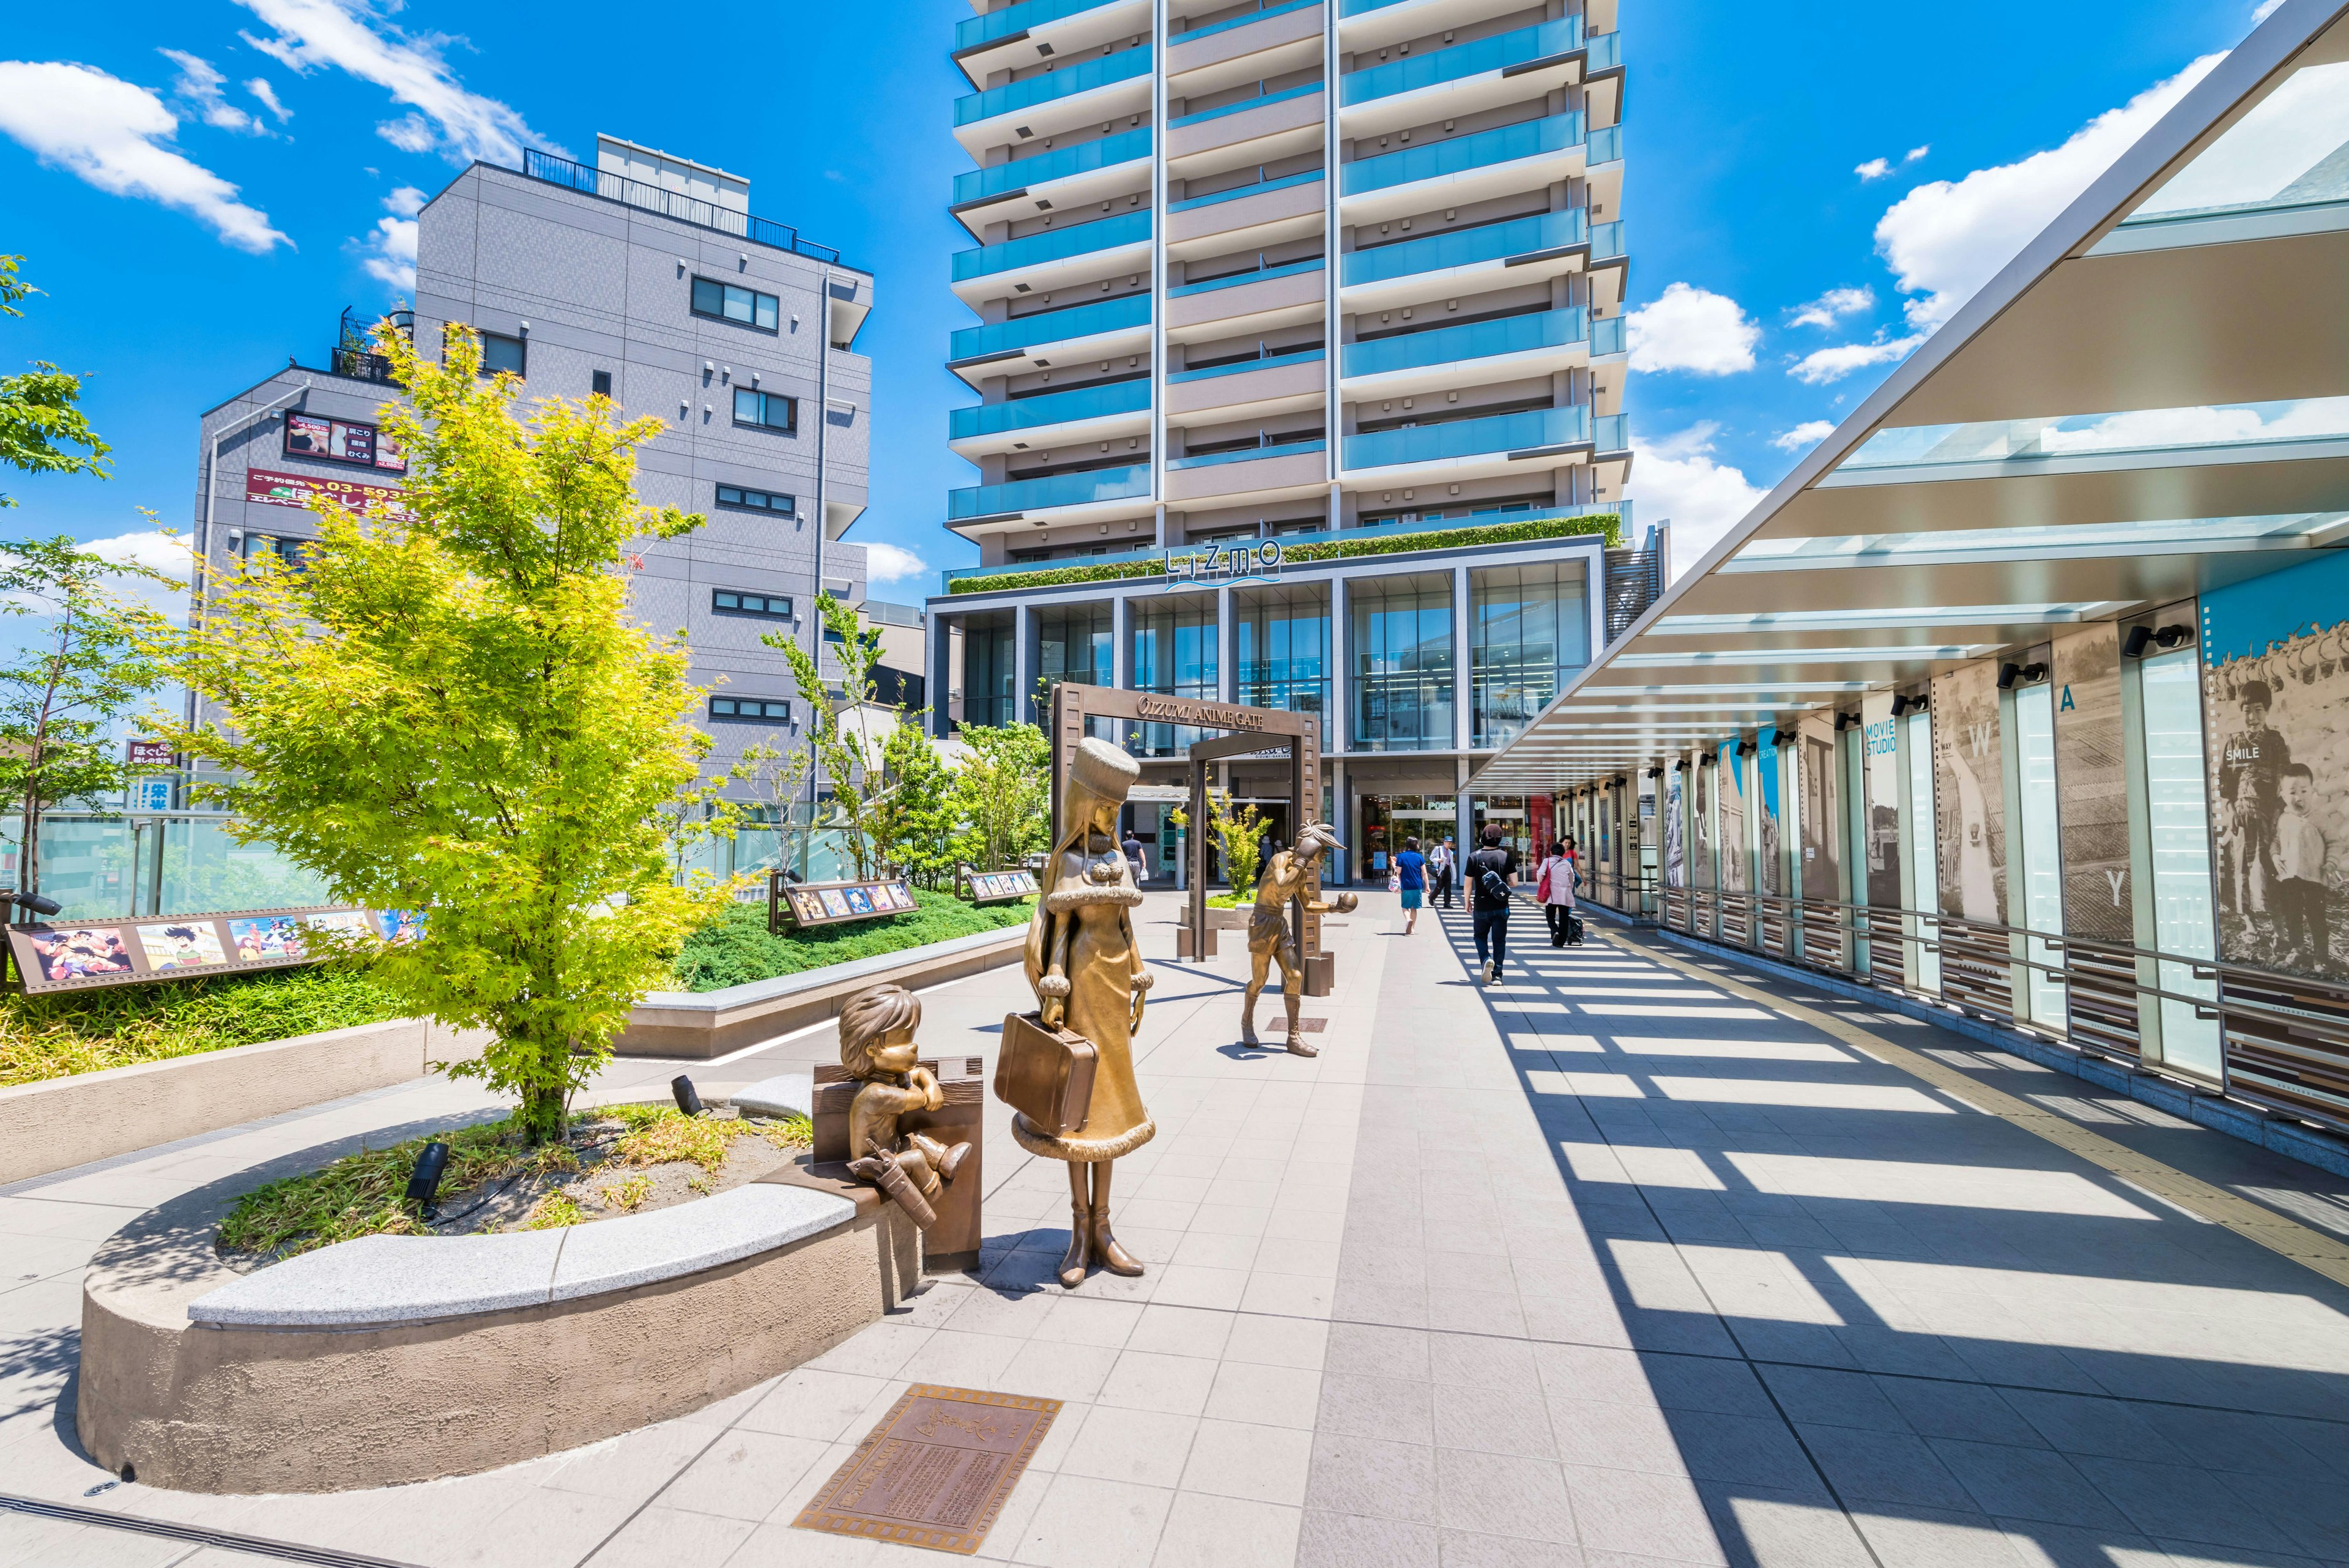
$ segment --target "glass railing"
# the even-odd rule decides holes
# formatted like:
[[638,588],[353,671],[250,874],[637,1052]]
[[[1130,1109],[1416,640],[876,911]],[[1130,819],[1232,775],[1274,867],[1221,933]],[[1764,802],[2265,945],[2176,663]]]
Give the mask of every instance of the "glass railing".
[[1267,354],[1253,358],[1172,373],[1165,378],[1172,384],[1208,379],[1263,369],[1316,361],[1324,358],[1323,349],[1317,348]]
[[950,441],[1148,410],[1150,404],[1150,383],[1145,378],[988,404],[959,408],[950,410]]
[[1578,111],[1556,115],[1350,162],[1344,166],[1343,193],[1352,195],[1457,173],[1471,169],[1563,151],[1584,141],[1584,115]]
[[1151,320],[1150,299],[1147,294],[1136,294],[957,330],[950,337],[950,358],[957,361],[1023,349],[1037,345],[1062,341],[1147,326]]
[[1342,467],[1348,470],[1371,469],[1578,442],[1591,439],[1591,422],[1588,405],[1576,405],[1410,427],[1344,437]]
[[1579,47],[1584,37],[1581,17],[1568,17],[1352,72],[1341,78],[1341,103],[1353,105],[1514,66]]
[[1623,220],[1593,225],[1590,231],[1590,260],[1595,261],[1622,257],[1626,253]]
[[1286,3],[1265,5],[1258,11],[1207,26],[1169,35],[1166,41],[1170,46],[1195,40],[1262,21],[1270,17],[1319,5],[1322,0],[1286,0]]
[[1168,203],[1166,210],[1172,213],[1322,181],[1326,175],[1323,170],[1316,169],[1299,173],[1221,191]]
[[1076,65],[957,99],[955,105],[955,124],[958,127],[1149,74],[1154,51],[1146,47],[1136,47]]
[[1621,63],[1619,33],[1611,31],[1588,36],[1587,43],[1587,53],[1584,72],[1586,78],[1595,73],[1618,67]]
[[1347,377],[1369,376],[1444,363],[1555,348],[1583,340],[1588,335],[1586,308],[1574,306],[1494,320],[1471,323],[1345,345],[1342,373]]
[[1301,261],[1212,278],[1169,288],[1166,292],[1169,298],[1193,295],[1323,269],[1326,265],[1324,258],[1315,257]]
[[1289,99],[1320,92],[1324,84],[1318,81],[1301,86],[1239,100],[1216,108],[1174,118],[1167,122],[1170,129],[1185,126]]
[[1341,0],[1340,13],[1341,16],[1350,16],[1374,11],[1402,2],[1402,0]]
[[1152,146],[1150,127],[1143,127],[1107,138],[989,168],[968,171],[955,176],[952,200],[957,206],[1075,175],[1149,157]]
[[1588,140],[1587,163],[1593,165],[1617,161],[1622,160],[1622,126],[1619,124],[1590,131]]
[[1601,453],[1630,451],[1628,431],[1628,415],[1619,414],[1598,417],[1593,422],[1593,438],[1596,450]]
[[1591,322],[1589,330],[1590,352],[1593,358],[1622,354],[1628,351],[1626,330],[1628,318],[1620,315]]
[[982,16],[957,22],[954,49],[959,52],[1102,5],[1110,0],[1025,0],[1021,3]]
[[1151,467],[1144,462],[1129,466],[1059,474],[951,490],[948,493],[950,521],[1009,513],[1075,505],[1148,496],[1151,487]]
[[1169,459],[1166,465],[1170,471],[1202,468],[1281,456],[1319,452],[1326,450],[1326,440],[1317,439]]
[[1343,284],[1349,286],[1543,251],[1582,242],[1589,232],[1586,209],[1575,208],[1351,252],[1343,257]]
[[1146,211],[1136,211],[1103,220],[1034,234],[1015,240],[953,253],[953,279],[958,282],[1020,267],[1147,241],[1151,233],[1151,214]]

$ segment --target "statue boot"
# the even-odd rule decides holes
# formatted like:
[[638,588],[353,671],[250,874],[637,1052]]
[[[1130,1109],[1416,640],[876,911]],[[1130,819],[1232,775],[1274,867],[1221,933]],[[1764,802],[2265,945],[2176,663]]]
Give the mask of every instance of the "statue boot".
[[1250,1047],[1258,1047],[1260,1044],[1254,1023],[1254,1013],[1257,998],[1255,992],[1244,993],[1241,1026],[1241,1044]]
[[1112,1233],[1108,1197],[1112,1162],[1105,1161],[1095,1164],[1091,1240],[1093,1259],[1111,1273],[1126,1277],[1137,1277],[1144,1272],[1143,1265],[1123,1248]]
[[1085,1165],[1072,1162],[1070,1166],[1072,1191],[1072,1204],[1070,1245],[1058,1272],[1059,1282],[1064,1288],[1072,1289],[1082,1283],[1091,1254],[1091,1238],[1093,1228],[1092,1209],[1085,1195]]
[[1285,990],[1284,994],[1287,1016],[1286,1050],[1292,1054],[1309,1058],[1318,1056],[1318,1046],[1307,1043],[1303,1038],[1299,1022],[1300,994],[1298,991]]

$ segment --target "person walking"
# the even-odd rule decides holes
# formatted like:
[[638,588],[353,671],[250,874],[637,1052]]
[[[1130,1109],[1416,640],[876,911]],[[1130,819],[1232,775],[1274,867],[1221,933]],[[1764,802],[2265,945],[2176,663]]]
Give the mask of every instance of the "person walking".
[[1456,858],[1451,840],[1447,838],[1433,845],[1428,856],[1428,866],[1431,880],[1432,902],[1445,908],[1453,907],[1453,888],[1457,870]]
[[1464,864],[1464,876],[1470,896],[1473,932],[1485,984],[1497,980],[1505,961],[1511,893],[1517,865],[1514,852],[1504,846],[1502,827],[1493,824],[1483,830],[1483,847],[1467,857]]
[[1423,904],[1427,862],[1419,848],[1419,839],[1407,836],[1403,849],[1396,857],[1398,886],[1402,907],[1406,915],[1406,937],[1414,931],[1417,914]]
[[1135,886],[1139,888],[1144,878],[1143,848],[1135,828],[1129,825],[1121,846],[1123,856],[1129,865]]
[[1568,853],[1564,842],[1554,842],[1537,871],[1536,896],[1543,907],[1553,949],[1576,941],[1575,886],[1578,877],[1576,862]]

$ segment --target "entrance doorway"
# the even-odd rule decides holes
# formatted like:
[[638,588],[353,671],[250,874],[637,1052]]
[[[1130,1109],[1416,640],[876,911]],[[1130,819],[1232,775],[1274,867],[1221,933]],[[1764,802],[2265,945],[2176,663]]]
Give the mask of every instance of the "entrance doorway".
[[1381,882],[1387,877],[1392,856],[1402,848],[1405,838],[1418,837],[1423,853],[1432,844],[1450,836],[1457,840],[1456,801],[1445,795],[1366,794],[1360,797],[1361,826],[1353,859],[1362,878]]

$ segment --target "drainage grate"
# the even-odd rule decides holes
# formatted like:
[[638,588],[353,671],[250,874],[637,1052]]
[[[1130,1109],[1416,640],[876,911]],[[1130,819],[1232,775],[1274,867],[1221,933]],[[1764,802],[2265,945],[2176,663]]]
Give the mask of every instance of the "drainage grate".
[[389,1559],[287,1542],[167,1521],[147,1519],[0,1493],[0,1510],[131,1532],[327,1568],[418,1568],[411,1564]]

